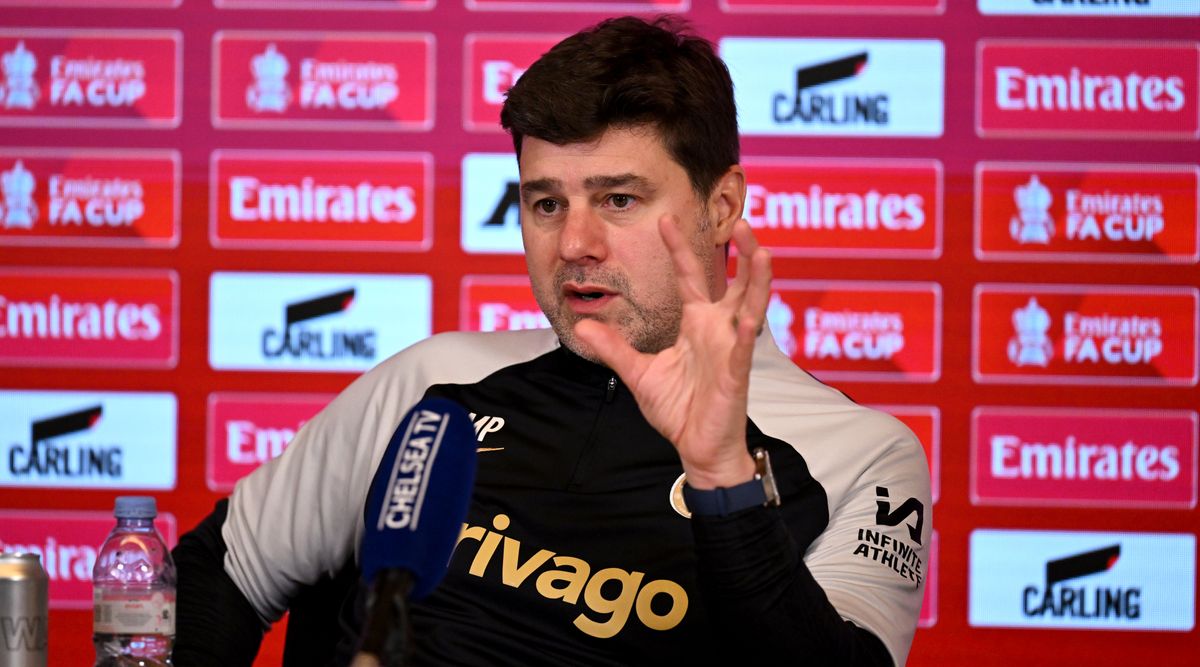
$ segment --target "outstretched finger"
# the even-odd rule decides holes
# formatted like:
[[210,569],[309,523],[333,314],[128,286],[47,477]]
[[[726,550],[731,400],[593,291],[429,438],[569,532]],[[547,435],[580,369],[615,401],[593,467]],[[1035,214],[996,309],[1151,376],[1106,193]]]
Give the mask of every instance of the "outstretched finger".
[[749,279],[745,295],[738,308],[738,317],[740,321],[752,322],[755,329],[761,326],[765,319],[770,297],[771,280],[772,276],[769,251],[764,248],[758,248],[749,262]]
[[749,281],[751,258],[759,246],[757,241],[750,230],[749,224],[745,219],[741,219],[735,223],[733,232],[734,238],[734,245],[738,254],[735,277],[727,287],[725,299],[730,303],[737,304],[741,303],[745,289]]
[[700,301],[708,302],[710,299],[706,275],[693,248],[687,241],[678,227],[678,218],[673,215],[664,215],[659,221],[659,231],[671,256],[681,296],[684,303]]
[[764,320],[770,296],[771,269],[770,252],[759,246],[748,224],[743,220],[736,224],[734,230],[734,239],[738,246],[739,260],[739,278],[745,265],[745,293],[742,297],[738,309],[739,321],[752,322],[756,330]]

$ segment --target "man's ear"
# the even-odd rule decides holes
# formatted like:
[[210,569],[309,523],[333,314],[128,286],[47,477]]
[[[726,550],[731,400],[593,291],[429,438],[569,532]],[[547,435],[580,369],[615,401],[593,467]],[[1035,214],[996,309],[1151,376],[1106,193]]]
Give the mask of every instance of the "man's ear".
[[730,241],[735,223],[742,217],[746,194],[746,181],[743,168],[736,164],[730,166],[717,182],[708,198],[708,211],[716,218],[713,223],[715,245],[725,245]]

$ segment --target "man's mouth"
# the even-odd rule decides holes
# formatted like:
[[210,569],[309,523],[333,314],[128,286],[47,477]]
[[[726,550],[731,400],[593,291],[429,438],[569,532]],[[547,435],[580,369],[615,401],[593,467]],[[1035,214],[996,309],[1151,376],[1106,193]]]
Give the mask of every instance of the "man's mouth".
[[585,311],[588,306],[597,307],[602,305],[618,294],[606,288],[596,285],[585,285],[568,284],[563,286],[563,293],[567,302],[578,308],[582,307]]
[[589,284],[580,284],[568,283],[563,286],[563,292],[568,296],[579,298],[592,299],[614,295],[614,291],[599,285]]

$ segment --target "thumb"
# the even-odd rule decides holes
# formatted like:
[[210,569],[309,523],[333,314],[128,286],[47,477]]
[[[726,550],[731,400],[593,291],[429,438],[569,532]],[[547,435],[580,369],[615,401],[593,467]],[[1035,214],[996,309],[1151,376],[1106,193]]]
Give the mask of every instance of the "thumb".
[[584,318],[575,324],[574,331],[579,340],[590,350],[591,354],[618,374],[627,384],[631,384],[636,370],[643,355],[632,347],[626,339],[612,325]]

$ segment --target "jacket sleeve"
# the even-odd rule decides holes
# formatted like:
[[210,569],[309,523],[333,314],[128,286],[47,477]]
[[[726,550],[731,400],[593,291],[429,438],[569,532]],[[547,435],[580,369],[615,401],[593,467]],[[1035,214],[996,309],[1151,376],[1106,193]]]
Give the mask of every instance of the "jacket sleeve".
[[277,622],[300,591],[325,577],[333,577],[349,561],[354,560],[361,536],[364,501],[373,473],[404,410],[413,400],[388,370],[392,359],[356,380],[301,428],[283,453],[239,481],[229,501],[228,513],[220,529],[225,544],[224,569],[266,625]]
[[804,549],[799,548],[803,531],[787,513],[788,496],[780,508],[755,507],[724,517],[693,517],[693,532],[696,540],[701,593],[718,622],[732,628],[739,639],[739,655],[804,656],[805,663],[851,665],[904,665],[921,606],[931,524],[928,471],[920,446],[905,429],[864,465],[847,461],[846,467],[861,466],[847,492],[836,496],[825,529]]
[[395,364],[403,363],[403,352],[360,377],[301,429],[282,455],[240,480],[228,500],[221,501],[211,515],[182,537],[174,553],[179,576],[177,610],[177,665],[251,665],[265,629],[278,620],[304,591],[334,576],[354,559],[362,525],[362,507],[373,472],[404,409],[413,401],[405,374],[395,373]]
[[235,667],[251,665],[258,651],[264,632],[264,626],[253,608],[224,570],[223,562],[226,548],[219,528],[226,518],[228,500],[222,499],[208,516],[192,530],[182,536],[172,553],[177,570],[177,608],[176,631],[173,659],[176,664],[200,667]]

